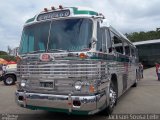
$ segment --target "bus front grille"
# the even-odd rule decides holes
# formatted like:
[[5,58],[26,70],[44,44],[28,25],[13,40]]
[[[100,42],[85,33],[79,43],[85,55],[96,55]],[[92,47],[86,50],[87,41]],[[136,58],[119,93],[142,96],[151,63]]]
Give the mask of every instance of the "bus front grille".
[[[17,69],[17,75],[20,79],[24,79],[25,78],[29,80],[29,85],[28,89],[36,91],[55,91],[56,93],[59,92],[67,93],[71,92],[74,88],[73,87],[75,82],[79,80],[88,80],[86,81],[98,80],[102,79],[103,75],[105,75],[105,68],[106,64],[102,64],[101,62],[88,60],[56,60],[53,62],[37,62],[35,61],[23,63],[18,64]],[[42,81],[54,81],[54,89],[42,89],[40,86],[40,82]]]

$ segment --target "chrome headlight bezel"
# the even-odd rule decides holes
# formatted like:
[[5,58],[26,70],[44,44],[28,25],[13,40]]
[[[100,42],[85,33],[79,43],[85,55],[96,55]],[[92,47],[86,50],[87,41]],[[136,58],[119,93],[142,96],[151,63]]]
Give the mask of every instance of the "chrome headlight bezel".
[[76,81],[74,85],[75,90],[80,91],[81,91],[82,87],[82,82],[80,81]]
[[24,88],[25,87],[26,87],[27,80],[23,79],[25,80],[21,80],[20,85],[20,87]]

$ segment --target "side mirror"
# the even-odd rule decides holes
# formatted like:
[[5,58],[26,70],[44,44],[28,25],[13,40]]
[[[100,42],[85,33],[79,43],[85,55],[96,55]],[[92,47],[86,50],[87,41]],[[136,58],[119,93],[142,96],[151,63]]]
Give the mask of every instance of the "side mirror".
[[92,44],[96,44],[96,42],[97,42],[95,38],[92,38],[91,43]]
[[92,48],[96,48],[96,46],[97,40],[94,38],[92,38],[91,43]]

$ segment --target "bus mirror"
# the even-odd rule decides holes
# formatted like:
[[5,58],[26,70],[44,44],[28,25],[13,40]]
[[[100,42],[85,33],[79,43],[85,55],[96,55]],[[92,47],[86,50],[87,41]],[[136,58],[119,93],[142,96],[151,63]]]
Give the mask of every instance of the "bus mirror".
[[92,44],[95,44],[97,42],[95,38],[94,37],[91,41]]
[[95,46],[97,42],[95,38],[92,38],[91,42],[91,46],[94,48],[97,47]]

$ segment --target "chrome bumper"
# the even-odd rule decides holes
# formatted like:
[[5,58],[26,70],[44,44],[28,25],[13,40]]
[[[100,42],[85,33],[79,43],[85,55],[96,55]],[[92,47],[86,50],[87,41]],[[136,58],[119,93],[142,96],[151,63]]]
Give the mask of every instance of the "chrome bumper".
[[19,106],[26,108],[35,110],[38,109],[52,111],[64,112],[74,114],[94,114],[105,108],[107,104],[106,105],[107,97],[105,92],[104,92],[100,94],[88,96],[73,96],[69,94],[70,95],[62,95],[44,94],[36,93],[20,92],[16,91],[16,101]]

